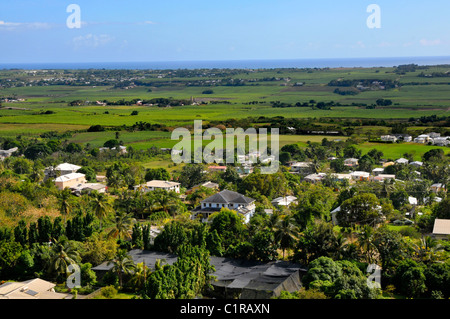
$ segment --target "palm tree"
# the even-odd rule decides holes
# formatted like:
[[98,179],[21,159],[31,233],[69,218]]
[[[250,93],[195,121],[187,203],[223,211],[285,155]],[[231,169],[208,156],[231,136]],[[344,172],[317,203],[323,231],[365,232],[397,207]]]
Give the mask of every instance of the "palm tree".
[[108,266],[112,264],[114,268],[110,269],[117,274],[119,279],[119,286],[122,287],[123,285],[123,274],[127,274],[125,275],[131,274],[133,270],[135,270],[136,266],[134,262],[130,256],[129,256],[125,250],[119,250],[116,255],[114,259],[107,264]]
[[135,268],[134,272],[130,280],[130,283],[135,289],[137,291],[141,290],[144,286],[145,282],[147,281],[147,277],[150,273],[150,269],[146,266],[144,262],[140,263],[138,263]]
[[372,264],[374,261],[374,256],[376,249],[376,247],[373,242],[374,231],[372,227],[365,225],[360,233],[358,233],[358,244],[365,256],[366,260],[367,263]]
[[275,238],[277,242],[279,242],[280,246],[283,250],[283,260],[285,257],[285,253],[286,249],[292,248],[297,238],[299,233],[298,228],[294,223],[293,218],[289,215],[287,215],[281,218],[276,226],[275,234]]
[[99,218],[100,222],[100,228],[102,228],[102,222],[104,218],[106,218],[111,209],[111,204],[109,203],[107,195],[103,194],[104,193],[92,192],[94,193],[91,193],[92,197],[91,204],[93,208],[93,211],[96,217]]
[[178,202],[176,202],[178,198],[176,194],[177,193],[172,192],[162,191],[159,192],[157,191],[154,192],[155,195],[153,204],[153,208],[155,209],[159,209],[167,213],[174,212],[176,211],[177,203]]
[[79,254],[71,244],[68,240],[59,241],[55,239],[53,245],[52,243],[52,248],[50,253],[49,268],[50,271],[54,271],[58,274],[64,275],[67,274],[67,269],[70,264],[76,264],[80,258]]
[[110,238],[129,239],[131,238],[131,230],[133,225],[136,221],[132,216],[132,214],[128,214],[124,212],[116,212],[116,214],[114,220],[114,225],[113,227],[108,234],[109,239]]
[[66,219],[70,212],[72,207],[71,198],[71,194],[72,196],[70,189],[67,188],[58,193],[58,198],[60,210],[60,212],[64,217],[64,223],[66,223]]

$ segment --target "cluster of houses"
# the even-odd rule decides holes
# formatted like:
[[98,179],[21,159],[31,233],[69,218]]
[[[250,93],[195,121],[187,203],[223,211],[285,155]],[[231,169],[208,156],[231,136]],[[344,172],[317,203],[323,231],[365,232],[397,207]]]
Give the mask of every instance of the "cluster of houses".
[[380,137],[381,141],[386,142],[390,142],[395,143],[399,141],[408,142],[412,142],[420,144],[429,144],[437,146],[448,146],[450,143],[450,136],[443,136],[439,133],[431,132],[432,133],[422,134],[413,139],[412,136],[404,134],[400,134],[384,135]]
[[100,193],[105,193],[107,190],[107,185],[100,183],[89,183],[86,179],[86,175],[78,172],[82,167],[72,164],[68,163],[64,163],[54,167],[49,167],[45,168],[44,173],[44,180],[53,179],[56,187],[60,190],[68,188],[76,195],[80,195],[84,191],[90,192],[95,190]]

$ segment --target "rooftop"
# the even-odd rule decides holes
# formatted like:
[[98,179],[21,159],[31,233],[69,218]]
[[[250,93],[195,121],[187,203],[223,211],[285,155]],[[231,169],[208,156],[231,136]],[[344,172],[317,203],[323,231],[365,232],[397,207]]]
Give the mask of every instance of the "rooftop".
[[227,204],[231,203],[244,204],[249,204],[255,201],[254,199],[245,196],[239,193],[232,191],[228,190],[224,190],[220,192],[209,197],[202,201],[202,203],[214,203]]
[[434,227],[433,230],[433,234],[448,235],[450,235],[450,219],[435,219]]

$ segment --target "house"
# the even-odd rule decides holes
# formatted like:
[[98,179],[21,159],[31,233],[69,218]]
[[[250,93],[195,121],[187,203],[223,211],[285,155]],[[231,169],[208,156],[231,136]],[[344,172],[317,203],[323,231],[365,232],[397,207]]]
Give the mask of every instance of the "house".
[[403,141],[406,142],[412,142],[412,136],[408,135],[406,135],[403,137]]
[[203,187],[210,189],[218,190],[219,188],[219,184],[209,181],[208,181],[201,184],[194,186],[190,189],[186,191],[186,195],[187,194],[191,193]]
[[200,202],[200,206],[193,210],[193,218],[196,218],[201,215],[203,221],[206,221],[211,214],[218,212],[223,208],[227,208],[235,211],[239,214],[243,215],[245,223],[249,222],[254,213],[256,208],[255,203],[255,199],[250,198],[236,192],[228,190],[224,190],[207,198]]
[[450,144],[449,137],[438,137],[433,139],[433,144],[437,146],[448,146]]
[[450,235],[450,219],[435,219],[432,235],[434,237],[437,239],[449,239]]
[[311,171],[312,163],[308,162],[295,162],[290,165],[291,172],[299,173],[303,173]]
[[386,162],[382,164],[383,168],[385,168],[389,166],[396,164],[395,163],[391,161],[387,162]]
[[65,175],[76,173],[76,172],[83,167],[76,165],[68,163],[62,163],[64,164],[60,164],[55,167],[49,167],[45,168],[44,172],[45,176],[45,179],[52,178]]
[[401,159],[398,159],[394,162],[397,164],[405,164],[405,165],[409,163],[409,160],[408,160],[404,158],[399,158]]
[[70,173],[72,174],[68,174],[57,177],[54,182],[55,182],[56,187],[60,190],[62,190],[66,188],[70,188],[76,185],[87,183],[86,182],[85,174],[77,173]]
[[385,142],[390,142],[395,143],[397,141],[397,137],[392,135],[383,135],[385,136],[381,136],[381,140]]
[[209,171],[214,172],[225,172],[227,170],[227,166],[209,166],[208,169]]
[[0,150],[0,160],[5,160],[3,159],[8,158],[13,155],[12,154],[18,150],[18,148],[17,147],[13,148],[12,148],[8,150]]
[[326,174],[324,173],[320,173],[316,174],[312,174],[308,175],[304,178],[306,182],[307,181],[312,183],[316,183],[322,181],[326,176]]
[[271,201],[272,205],[277,206],[283,206],[287,207],[291,205],[292,204],[297,204],[297,197],[293,196],[287,196],[283,197],[278,197]]
[[370,173],[362,171],[353,171],[355,172],[351,172],[350,174],[353,180],[363,181],[368,180],[369,180],[370,176]]
[[180,183],[167,181],[157,180],[153,180],[143,184],[134,186],[134,190],[137,191],[139,190],[145,192],[153,191],[157,189],[162,189],[168,191],[172,191],[178,193],[180,193]]
[[396,175],[392,174],[381,174],[371,177],[372,181],[376,181],[383,182],[385,180],[395,180]]
[[[207,298],[228,299],[242,299],[249,300],[254,299],[263,300],[268,300],[274,297],[278,297],[282,291],[293,292],[299,291],[302,287],[301,278],[307,273],[307,268],[299,264],[281,260],[266,262],[255,261],[222,257],[210,256],[209,260],[214,269],[212,275],[214,279],[210,282],[214,289],[209,289],[203,293]],[[173,254],[135,249],[130,251],[129,254],[135,264],[143,263],[153,271],[157,262],[163,260],[168,265],[172,265],[177,262],[178,256]],[[111,270],[114,265],[107,261],[91,269],[96,273],[98,279],[101,279],[105,274]]]
[[372,174],[375,176],[377,176],[381,174],[383,174],[384,170],[384,168],[376,168],[372,170]]
[[1,285],[0,286],[0,299],[68,299],[73,297],[69,294],[55,292],[54,288],[56,284],[37,278],[22,282],[7,282]]
[[105,147],[98,148],[100,152],[111,151],[118,151],[119,154],[126,154],[127,152],[127,147],[123,146],[119,145],[121,146],[111,148]]
[[424,144],[428,144],[431,140],[431,137],[430,136],[426,134],[421,134],[423,135],[420,135],[414,139],[414,143]]
[[408,202],[410,205],[414,205],[412,206],[418,205],[418,201],[417,198],[409,196],[408,198]]
[[106,193],[107,189],[108,189],[106,185],[98,183],[83,183],[85,184],[80,184],[70,187],[70,188],[75,195],[79,196],[84,192],[91,193],[92,191],[96,191],[99,193]]
[[414,161],[410,163],[409,164],[417,168],[421,167],[423,164],[423,162],[418,161]]
[[349,180],[349,182],[352,178],[351,174],[339,173],[337,173],[332,175],[335,180],[341,182],[345,180]]
[[445,191],[446,187],[444,184],[440,183],[436,183],[430,186],[431,191],[434,191],[432,192],[437,193],[441,191]]
[[348,158],[344,160],[344,165],[350,167],[355,167],[359,165],[359,160],[355,158]]

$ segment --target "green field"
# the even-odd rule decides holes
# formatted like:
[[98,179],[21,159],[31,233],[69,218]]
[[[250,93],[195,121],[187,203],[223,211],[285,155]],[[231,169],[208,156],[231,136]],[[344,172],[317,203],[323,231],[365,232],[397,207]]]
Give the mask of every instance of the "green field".
[[[427,116],[450,116],[450,80],[446,77],[420,77],[421,73],[449,73],[450,66],[433,66],[402,73],[396,72],[395,68],[286,69],[254,70],[234,70],[222,76],[214,74],[218,70],[202,71],[182,77],[183,72],[173,73],[166,71],[162,77],[156,72],[129,72],[134,76],[141,76],[143,82],[151,82],[151,86],[138,86],[125,89],[107,85],[34,85],[38,80],[45,81],[49,76],[45,70],[35,76],[19,70],[0,70],[0,98],[11,97],[25,100],[17,102],[3,102],[0,111],[0,137],[35,136],[48,132],[73,132],[67,141],[101,147],[107,140],[115,138],[115,130],[120,131],[120,140],[126,145],[140,150],[155,146],[161,148],[171,148],[178,142],[171,140],[169,131],[142,131],[130,132],[119,128],[124,125],[130,126],[138,122],[164,125],[170,130],[181,126],[192,125],[194,120],[201,120],[205,123],[212,121],[218,122],[233,119],[257,118],[261,117],[272,118],[277,117],[307,119],[312,123],[318,123],[323,118],[334,119],[338,122],[348,119],[364,119],[405,120]],[[203,101],[207,104],[165,107],[128,105],[106,106],[90,105],[68,106],[69,102],[76,100],[95,102],[106,100],[111,101],[160,98]],[[342,95],[334,93],[336,87],[328,85],[330,81],[360,80],[375,79],[379,81],[395,81],[399,86],[384,90],[371,88],[354,95]],[[432,146],[410,143],[390,145],[367,143],[359,144],[364,153],[373,148],[378,148],[389,158],[394,159],[411,152],[417,160]],[[340,103],[341,106],[333,106],[328,111],[307,106],[278,108],[271,107],[272,100],[294,104],[298,102],[304,103],[312,100],[317,101]],[[325,137],[332,141],[335,137],[323,136],[281,135],[280,146],[295,143],[305,147],[307,141],[320,142]],[[354,126],[354,135],[362,137],[375,136],[389,133],[391,128],[380,126]],[[85,77],[90,71],[55,70],[55,76],[74,78],[79,72]],[[206,85],[211,82],[231,78],[244,81],[246,85]],[[111,131],[87,133],[87,128],[95,124],[115,128]],[[377,99],[389,99],[394,103],[389,106],[378,106],[374,109],[367,109],[365,105],[373,105]],[[411,125],[407,132],[420,134],[425,127]],[[8,80],[15,79],[31,85],[20,85],[9,87]],[[114,70],[103,77],[117,76]],[[201,94],[207,89],[213,90],[213,94]],[[138,115],[132,115],[132,111],[138,111]],[[449,148],[443,148],[447,154]],[[340,87],[343,91],[349,88]],[[331,124],[319,123],[325,126]]]

